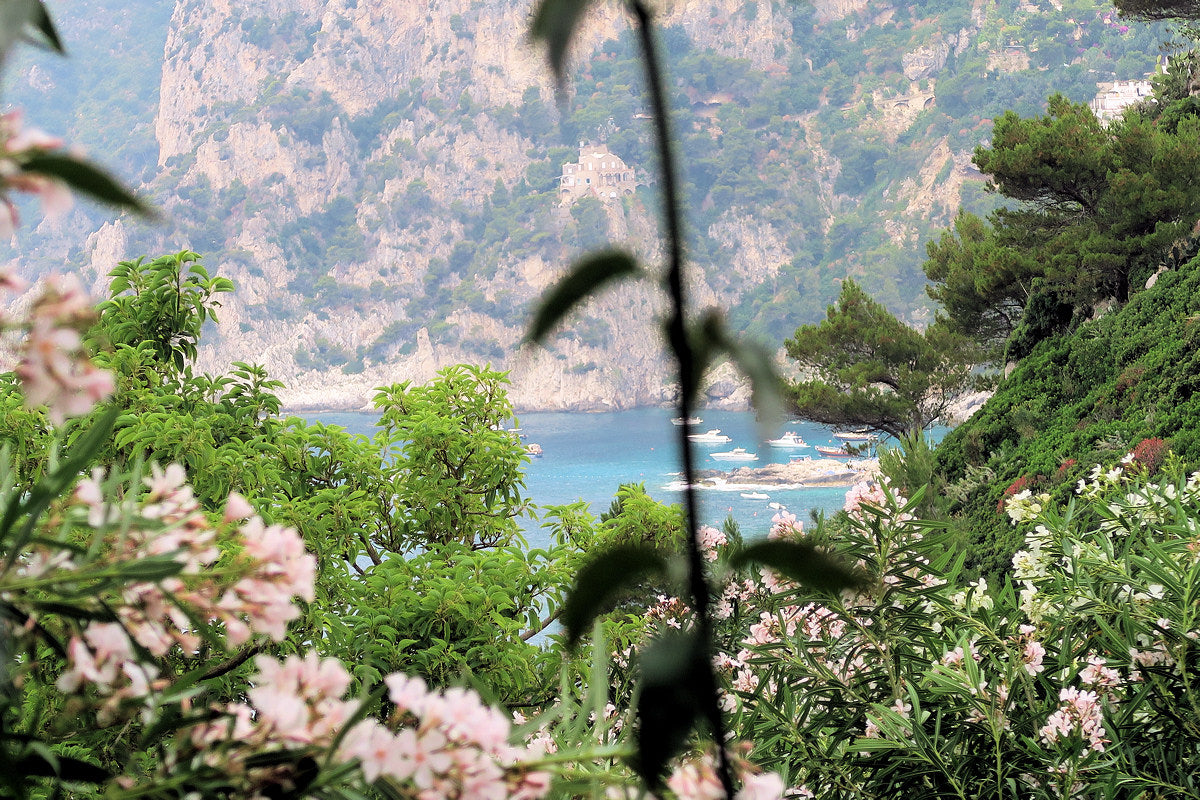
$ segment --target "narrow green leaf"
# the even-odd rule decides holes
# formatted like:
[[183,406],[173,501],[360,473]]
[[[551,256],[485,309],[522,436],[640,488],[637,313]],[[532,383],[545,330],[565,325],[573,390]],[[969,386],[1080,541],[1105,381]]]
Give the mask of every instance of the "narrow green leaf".
[[756,563],[769,568],[811,589],[838,591],[862,586],[866,581],[866,576],[834,556],[821,550],[810,543],[780,540],[767,540],[746,546],[733,556],[731,562],[735,568],[740,568],[749,563]]
[[82,620],[111,622],[117,619],[116,615],[108,608],[94,608],[82,605],[49,601],[33,601],[30,605],[44,617],[52,615],[59,617]]
[[599,614],[603,613],[622,592],[649,574],[665,574],[667,564],[655,549],[641,545],[621,545],[603,551],[597,554],[580,569],[576,576],[575,583],[565,601],[561,618],[568,635],[568,645],[573,647]]
[[107,173],[93,165],[68,155],[48,153],[34,155],[23,160],[21,166],[24,171],[48,176],[61,180],[72,188],[108,204],[128,208],[140,214],[149,216],[153,213],[146,205]]
[[61,54],[65,54],[65,50],[55,26],[43,2],[37,0],[33,13],[32,23],[44,38],[46,45],[51,49]]
[[43,747],[39,752],[26,755],[16,760],[15,766],[18,772],[31,776],[55,777],[61,780],[101,784],[112,778],[111,773],[103,768],[79,759],[59,754],[55,754]]
[[536,10],[531,29],[533,39],[545,42],[549,61],[557,83],[562,84],[571,40],[592,0],[541,0]]
[[[9,553],[4,569],[10,568],[34,533],[40,515],[91,463],[111,431],[120,409],[112,408],[103,413],[88,431],[73,446],[67,458],[63,460],[53,474],[49,475],[33,488],[24,503],[11,503],[0,522],[0,542]],[[15,522],[23,514],[28,516],[15,540],[11,542],[6,540]]]
[[[708,319],[717,312],[710,311],[696,324],[692,326],[688,333],[688,342],[691,352],[692,369],[691,373],[692,379],[681,387],[681,392],[687,399],[690,405],[694,405],[706,374],[720,352],[720,343],[710,335],[712,327]],[[676,348],[676,356],[681,355]]]
[[750,381],[753,403],[760,424],[768,427],[782,420],[784,405],[781,379],[777,372],[772,354],[767,348],[756,342],[739,340],[731,335],[721,316],[715,313],[707,316],[704,321],[707,339],[715,344],[718,349],[728,354],[743,375]]
[[702,643],[694,632],[673,632],[650,643],[640,654],[641,668],[640,692],[637,703],[636,758],[633,766],[652,792],[660,791],[670,761],[681,751],[702,715],[702,710],[716,689],[711,667]]
[[552,328],[578,304],[614,281],[639,274],[640,270],[632,257],[623,251],[606,250],[588,255],[574,265],[570,273],[544,294],[538,305],[526,339],[534,343],[540,343]]

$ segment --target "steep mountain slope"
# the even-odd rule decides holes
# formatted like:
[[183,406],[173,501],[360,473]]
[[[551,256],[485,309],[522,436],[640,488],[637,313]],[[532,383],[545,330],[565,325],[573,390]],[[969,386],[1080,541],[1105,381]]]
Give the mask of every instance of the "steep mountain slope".
[[[87,30],[88,63],[117,63],[118,90],[93,71],[78,79],[83,110],[61,120],[67,133],[96,129],[87,144],[144,185],[165,214],[154,226],[128,220],[109,222],[88,208],[21,239],[11,255],[29,272],[84,265],[98,282],[118,259],[189,246],[239,286],[204,357],[213,368],[234,359],[261,362],[288,384],[291,403],[359,405],[379,383],[426,378],[441,365],[486,360],[513,370],[514,398],[520,407],[611,407],[660,402],[669,397],[655,335],[656,293],[651,285],[627,287],[595,303],[543,353],[517,351],[529,304],[577,254],[611,239],[653,261],[656,256],[654,167],[631,37],[617,8],[602,8],[579,45],[566,102],[558,106],[544,64],[524,38],[530,7],[514,0],[449,0],[429,8],[403,0],[264,0],[239,3],[178,0],[168,23],[149,3],[89,2],[56,10],[65,31]],[[1158,32],[1123,29],[1098,2],[869,4],[855,0],[822,0],[810,6],[775,0],[677,0],[662,14],[685,170],[696,302],[727,307],[736,326],[775,344],[799,324],[815,319],[836,294],[838,278],[852,274],[891,308],[916,322],[927,313],[920,270],[922,243],[961,206],[988,203],[968,156],[991,116],[1008,107],[1033,112],[1055,88],[1086,100],[1105,76],[1137,77],[1152,68]],[[560,204],[556,180],[582,143],[612,152],[634,171],[640,187],[634,195]],[[20,75],[31,116],[64,93],[36,79],[45,62],[33,61]],[[125,20],[103,39],[83,20]],[[146,153],[145,133],[152,128],[157,153]],[[139,109],[113,101],[128,96],[145,101]]]

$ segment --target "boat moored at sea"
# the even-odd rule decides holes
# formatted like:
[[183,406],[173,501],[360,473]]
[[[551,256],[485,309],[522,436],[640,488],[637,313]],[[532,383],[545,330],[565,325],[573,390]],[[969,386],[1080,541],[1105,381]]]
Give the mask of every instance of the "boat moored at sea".
[[877,437],[864,429],[851,431],[834,431],[833,437],[845,442],[863,442],[874,441]]
[[714,460],[725,461],[754,461],[758,459],[757,453],[749,453],[743,448],[739,447],[727,452],[711,453],[710,455]]
[[530,443],[524,446],[524,452],[531,457],[535,458],[539,458],[543,456],[543,449],[538,443]]
[[721,433],[720,429],[712,429],[702,434],[689,434],[687,438],[693,443],[704,444],[721,444],[731,442],[732,438]]
[[807,448],[811,446],[793,431],[787,431],[780,438],[768,440],[767,444],[773,447],[784,448]]
[[822,456],[826,458],[854,458],[857,454],[850,452],[844,448],[821,446],[816,446],[816,451]]
[[769,498],[768,494],[760,492],[741,492],[740,496],[745,499],[764,500]]
[[681,417],[671,418],[671,423],[676,426],[681,426],[686,425],[690,427],[699,425],[704,421],[700,418],[696,417],[690,417],[685,420],[685,419]]

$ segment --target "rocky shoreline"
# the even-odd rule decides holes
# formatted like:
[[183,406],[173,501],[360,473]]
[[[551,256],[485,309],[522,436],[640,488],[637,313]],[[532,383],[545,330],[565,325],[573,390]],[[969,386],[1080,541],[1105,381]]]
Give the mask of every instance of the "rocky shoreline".
[[741,467],[731,471],[717,470],[700,470],[697,474],[697,486],[701,488],[730,490],[763,488],[792,489],[823,487],[851,486],[861,481],[877,479],[879,472],[878,458],[853,459],[848,462],[825,458],[814,458],[810,460],[768,465],[761,467]]

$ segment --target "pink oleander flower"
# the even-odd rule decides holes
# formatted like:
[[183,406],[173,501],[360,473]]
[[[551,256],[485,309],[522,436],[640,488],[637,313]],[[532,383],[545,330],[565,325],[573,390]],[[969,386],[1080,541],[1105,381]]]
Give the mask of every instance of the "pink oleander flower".
[[853,485],[846,493],[843,509],[854,519],[863,520],[865,516],[864,507],[870,506],[877,511],[881,511],[887,508],[887,497],[881,484],[876,481],[863,481]]
[[[8,268],[0,268],[0,289],[12,292],[24,292],[29,286],[28,282],[21,278]],[[0,221],[0,232],[4,224]],[[3,208],[0,208],[0,216],[2,216]]]
[[1071,738],[1077,735],[1086,741],[1085,751],[1104,752],[1107,740],[1099,698],[1095,692],[1069,687],[1060,690],[1060,707],[1052,714],[1039,732],[1042,740],[1048,744],[1054,744],[1063,739]]
[[1044,647],[1036,641],[1031,641],[1026,643],[1023,654],[1024,662],[1024,668],[1031,676],[1035,676],[1045,670],[1043,662],[1045,651]]
[[803,524],[791,512],[779,511],[772,519],[772,527],[767,538],[771,540],[797,538],[803,535]]
[[680,800],[721,800],[724,796],[724,792],[714,768],[708,758],[698,762],[694,761],[686,762],[675,769],[665,782]]
[[735,796],[735,800],[781,800],[785,787],[782,777],[772,771],[761,773],[743,776],[743,783],[742,787]]
[[1119,673],[1114,669],[1108,667],[1103,659],[1094,654],[1090,654],[1087,660],[1089,665],[1080,672],[1080,681],[1086,685],[1096,688],[1101,694],[1120,685],[1122,681]]
[[28,406],[44,405],[52,422],[59,424],[68,417],[83,414],[112,393],[114,386],[111,374],[94,366],[83,351],[81,334],[96,317],[90,301],[75,276],[52,276],[46,279],[42,293],[31,308],[27,325],[27,334],[21,346],[21,360],[16,369]]
[[717,551],[719,547],[726,545],[728,541],[726,534],[722,531],[714,527],[705,525],[700,527],[697,533],[701,550],[705,559],[709,561],[715,561],[718,555]]

